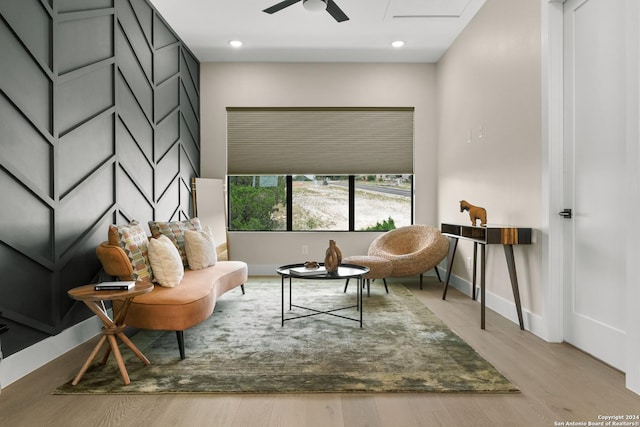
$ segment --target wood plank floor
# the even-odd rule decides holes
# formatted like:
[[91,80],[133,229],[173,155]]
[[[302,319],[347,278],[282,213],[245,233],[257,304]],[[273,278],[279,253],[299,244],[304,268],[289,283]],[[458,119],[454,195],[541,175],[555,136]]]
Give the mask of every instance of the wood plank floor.
[[[487,309],[487,330],[479,329],[479,304],[455,290],[449,291],[447,301],[441,301],[442,284],[430,277],[425,280],[425,289],[420,291],[415,280],[403,280],[424,303],[517,386],[522,390],[519,394],[335,394],[196,395],[54,396],[50,394],[53,389],[74,376],[93,346],[93,341],[77,348],[2,390],[0,397],[0,426],[84,426],[143,426],[324,427],[386,426],[393,427],[434,426],[558,426],[569,421],[597,422],[602,415],[640,415],[640,397],[625,388],[623,374],[566,344],[550,344],[527,332],[520,331],[516,325]],[[372,285],[372,292],[382,292],[381,286],[376,283]]]

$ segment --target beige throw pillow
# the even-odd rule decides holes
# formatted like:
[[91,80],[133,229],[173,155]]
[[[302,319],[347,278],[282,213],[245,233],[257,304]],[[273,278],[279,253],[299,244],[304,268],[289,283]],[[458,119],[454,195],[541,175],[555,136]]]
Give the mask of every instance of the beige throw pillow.
[[214,265],[217,261],[215,242],[212,236],[205,231],[198,231],[186,230],[184,233],[185,245],[185,249],[188,262],[189,268],[193,270],[199,270]]
[[181,281],[184,275],[184,268],[180,254],[174,243],[165,235],[160,236],[149,240],[148,249],[148,255],[154,277],[158,284],[165,287],[176,287]]

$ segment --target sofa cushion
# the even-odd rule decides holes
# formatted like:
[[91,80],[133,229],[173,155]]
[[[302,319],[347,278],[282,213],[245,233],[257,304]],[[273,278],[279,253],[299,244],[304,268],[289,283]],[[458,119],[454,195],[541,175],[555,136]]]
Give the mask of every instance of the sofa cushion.
[[170,287],[175,287],[179,285],[184,275],[184,267],[178,249],[170,239],[163,234],[157,238],[153,238],[149,240],[149,246],[148,255],[155,281],[161,286]]
[[110,225],[108,235],[109,244],[120,246],[125,252],[131,264],[133,270],[132,275],[133,280],[141,280],[151,281],[153,277],[148,258],[148,237],[146,231],[137,221],[133,221],[126,225]]
[[185,250],[184,231],[187,230],[201,231],[202,229],[200,222],[198,218],[191,218],[191,219],[183,221],[162,222],[156,221],[149,221],[148,223],[152,236],[157,238],[158,236],[163,235],[167,236],[177,247],[181,257],[184,266],[188,266],[188,261]]
[[185,230],[184,236],[185,240],[185,249],[188,261],[189,268],[192,270],[199,270],[214,265],[217,261],[217,256],[215,243],[213,237],[206,231],[201,231]]

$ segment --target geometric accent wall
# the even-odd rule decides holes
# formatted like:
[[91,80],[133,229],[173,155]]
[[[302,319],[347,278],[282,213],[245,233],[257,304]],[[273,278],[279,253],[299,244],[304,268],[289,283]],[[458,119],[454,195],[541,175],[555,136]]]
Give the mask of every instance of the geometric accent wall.
[[57,333],[90,316],[88,309],[67,297],[68,289],[99,279],[100,265],[95,255],[95,247],[106,238],[109,224],[137,221],[186,219],[191,216],[190,178],[200,176],[199,62],[146,0],[1,0],[0,6],[0,218],[0,323],[8,324],[11,330],[2,337],[3,353],[9,355]]

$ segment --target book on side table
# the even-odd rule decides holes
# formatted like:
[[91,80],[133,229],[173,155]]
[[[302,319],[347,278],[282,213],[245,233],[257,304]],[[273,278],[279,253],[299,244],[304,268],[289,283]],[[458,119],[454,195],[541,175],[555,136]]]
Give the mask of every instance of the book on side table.
[[135,281],[114,281],[110,282],[103,282],[95,285],[94,289],[97,291],[102,290],[127,290],[131,289],[135,287]]

